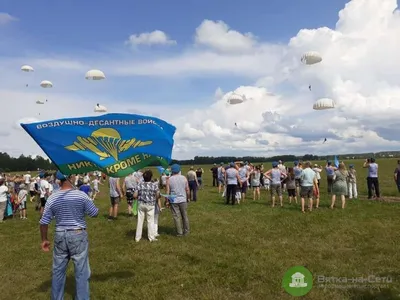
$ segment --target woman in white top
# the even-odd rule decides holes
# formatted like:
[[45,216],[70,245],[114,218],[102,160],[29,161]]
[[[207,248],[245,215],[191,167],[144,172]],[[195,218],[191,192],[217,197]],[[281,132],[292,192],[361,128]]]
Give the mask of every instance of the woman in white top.
[[5,210],[7,205],[7,194],[9,189],[8,188],[5,184],[5,180],[4,177],[1,177],[0,180],[0,223],[3,222],[5,214]]

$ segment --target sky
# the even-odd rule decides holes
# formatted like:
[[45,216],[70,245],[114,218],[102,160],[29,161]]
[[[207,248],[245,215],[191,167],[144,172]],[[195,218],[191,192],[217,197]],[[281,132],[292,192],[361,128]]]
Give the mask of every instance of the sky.
[[[0,123],[0,150],[13,156],[44,154],[21,128],[18,123],[69,117],[93,115],[96,102],[106,106],[109,112],[128,112],[160,117],[177,127],[173,157],[177,159],[189,159],[195,156],[271,156],[283,154],[332,154],[396,150],[400,148],[398,133],[400,105],[400,65],[399,50],[400,18],[396,0],[319,1],[315,0],[225,1],[118,1],[118,5],[108,1],[26,1],[22,6],[19,1],[3,0],[0,15],[0,95],[2,104]],[[311,51],[319,53],[323,61],[313,65],[303,65],[300,60],[303,54]],[[91,69],[101,69],[107,78],[101,81],[85,81],[85,73]],[[313,104],[324,97],[335,103],[335,109],[313,111]],[[233,93],[245,96],[246,102],[236,105],[226,103]],[[50,80],[54,87],[46,90],[40,87],[41,80]],[[36,72],[26,74],[19,69],[26,64],[32,66]],[[36,100],[49,100],[43,105],[37,105]]]

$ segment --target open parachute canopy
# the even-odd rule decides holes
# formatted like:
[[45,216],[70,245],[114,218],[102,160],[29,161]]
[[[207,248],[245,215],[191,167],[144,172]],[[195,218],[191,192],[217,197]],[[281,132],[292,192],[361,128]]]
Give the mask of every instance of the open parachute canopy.
[[335,108],[335,103],[332,99],[326,98],[321,98],[314,103],[313,108],[315,110],[324,110],[331,109]]
[[40,85],[42,88],[52,88],[53,86],[52,82],[48,81],[49,80],[45,80],[41,82]]
[[45,104],[45,102],[41,100],[37,100],[36,103],[37,104]]
[[321,55],[317,52],[313,51],[309,51],[309,52],[304,53],[301,58],[301,62],[307,65],[311,65],[319,63],[323,60],[322,59]]
[[23,65],[21,68],[21,71],[26,72],[34,72],[34,70],[32,66],[27,65]]
[[104,73],[102,71],[95,69],[88,71],[85,76],[85,79],[90,80],[102,80],[106,78]]
[[95,106],[94,112],[100,113],[107,112],[107,108],[105,106],[98,104]]
[[231,105],[233,105],[240,104],[246,101],[246,99],[245,95],[240,95],[234,92],[228,97],[227,103]]

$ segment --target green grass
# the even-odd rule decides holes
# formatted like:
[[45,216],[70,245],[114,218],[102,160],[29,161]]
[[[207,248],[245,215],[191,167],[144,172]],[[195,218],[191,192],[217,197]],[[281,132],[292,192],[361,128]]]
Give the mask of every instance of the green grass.
[[[210,166],[204,166],[206,188],[199,192],[199,202],[189,204],[189,217],[191,225],[191,235],[184,238],[175,238],[172,217],[169,211],[164,211],[160,218],[160,237],[158,243],[149,243],[145,238],[139,243],[134,242],[136,219],[130,219],[125,216],[126,203],[122,203],[120,219],[110,224],[105,218],[109,204],[106,192],[96,201],[102,212],[99,218],[88,220],[88,229],[90,242],[91,286],[91,299],[100,299],[293,299],[281,287],[283,274],[292,266],[305,265],[313,274],[341,277],[355,277],[373,275],[394,277],[388,289],[326,289],[314,287],[304,299],[395,299],[400,293],[399,217],[400,203],[360,200],[348,201],[346,209],[328,210],[330,200],[322,193],[321,209],[302,215],[299,205],[285,203],[284,208],[270,208],[270,195],[263,191],[261,201],[253,202],[249,197],[246,203],[238,206],[225,206],[216,189],[211,187]],[[8,220],[0,226],[0,240],[3,244],[0,265],[0,281],[1,299],[49,299],[51,275],[52,254],[40,252],[40,238],[38,230],[38,215],[33,209],[33,205],[29,205],[28,221]],[[384,197],[398,195],[391,176],[396,165],[395,160],[380,160],[380,181]],[[72,262],[67,273],[66,299],[71,299],[75,291]],[[359,193],[366,195],[365,171],[361,169],[362,161],[354,161],[358,172]],[[323,175],[321,191],[325,191],[325,179]]]

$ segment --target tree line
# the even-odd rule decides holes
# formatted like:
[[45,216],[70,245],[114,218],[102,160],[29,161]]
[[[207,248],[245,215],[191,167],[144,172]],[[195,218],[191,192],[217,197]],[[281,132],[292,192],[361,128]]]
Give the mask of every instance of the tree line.
[[[186,160],[172,160],[172,163],[177,163],[183,165],[203,165],[218,164],[222,163],[226,164],[233,161],[264,162],[271,162],[281,160],[285,162],[302,161],[329,160],[333,160],[334,155],[320,156],[310,154],[306,154],[302,156],[290,155],[286,155],[267,157],[247,156],[243,157],[223,156],[219,156],[215,157],[211,156],[196,156],[192,159]],[[0,172],[31,171],[39,169],[46,170],[55,170],[56,168],[54,164],[48,159],[38,156],[34,157],[21,155],[18,157],[12,157],[5,152],[0,152]],[[400,152],[394,151],[390,152],[369,153],[355,154],[344,154],[338,156],[339,160],[357,159],[373,157],[400,157]],[[160,164],[155,163],[151,166],[156,166]]]
[[52,170],[56,169],[55,165],[51,163],[51,161],[40,156],[33,157],[31,156],[26,156],[22,155],[17,158],[12,157],[8,154],[4,152],[0,152],[0,171],[3,172],[28,171],[29,170],[31,171],[39,169],[48,170]]

